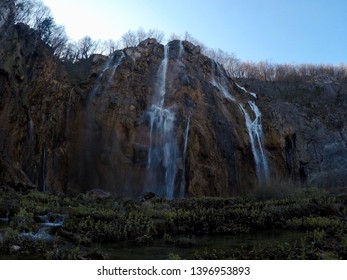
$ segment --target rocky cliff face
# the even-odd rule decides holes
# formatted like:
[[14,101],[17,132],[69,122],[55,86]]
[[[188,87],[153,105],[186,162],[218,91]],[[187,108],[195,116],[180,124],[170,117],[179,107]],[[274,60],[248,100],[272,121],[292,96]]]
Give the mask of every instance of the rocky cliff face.
[[[0,43],[3,53],[0,68],[0,150],[1,169],[0,176],[2,181],[37,186],[40,190],[81,192],[95,188],[102,188],[116,195],[138,196],[150,190],[163,197],[172,197],[212,195],[225,196],[246,192],[259,182],[268,183],[273,178],[289,178],[314,185],[345,185],[347,172],[346,121],[342,116],[345,108],[346,86],[329,84],[324,84],[322,89],[314,85],[291,89],[292,85],[265,84],[255,81],[238,81],[245,89],[227,76],[222,68],[210,59],[200,53],[200,49],[188,42],[172,41],[166,47],[149,38],[136,47],[115,52],[111,58],[95,55],[86,62],[89,70],[85,80],[73,83],[63,66],[26,26],[17,25]],[[288,100],[297,96],[298,92],[306,96],[301,100]],[[316,97],[317,92],[329,102],[321,103]]]
[[304,84],[282,83],[273,84],[247,81],[267,97],[264,101],[264,124],[268,151],[273,163],[277,166],[276,171],[279,177],[288,176],[294,179],[299,179],[308,185],[337,187],[338,186],[346,186],[347,178],[347,121],[344,116],[347,106],[347,84],[340,84],[330,80],[324,80]]
[[[143,41],[137,48],[130,48],[115,54],[111,61],[95,61],[101,65],[92,76],[93,81],[83,90],[75,88],[72,92],[72,96],[79,94],[82,101],[74,105],[74,109],[71,115],[69,133],[71,148],[68,152],[70,165],[69,188],[82,190],[86,188],[101,187],[127,194],[139,194],[145,191],[152,191],[164,196],[168,195],[166,188],[170,175],[173,181],[173,197],[185,193],[196,195],[229,195],[249,187],[255,182],[255,174],[245,121],[237,105],[225,99],[219,89],[211,83],[214,70],[212,61],[199,53],[199,49],[188,42],[174,41],[168,44],[165,86],[160,71],[164,58],[164,47],[153,40]],[[164,94],[162,108],[153,100],[158,93],[160,86],[164,87],[165,93],[159,91],[159,95]],[[234,90],[233,83],[230,79],[227,83],[230,91]],[[174,161],[171,165],[164,161]],[[220,76],[225,73],[215,73]]]
[[[63,141],[66,124],[65,109],[68,97],[66,94],[71,87],[66,81],[65,71],[60,61],[53,57],[51,51],[36,37],[35,32],[24,25],[15,25],[0,42],[1,47],[0,80],[0,92],[1,96],[0,111],[0,122],[1,176],[2,180],[14,183],[23,183],[27,185],[36,185],[43,189],[43,177],[50,178],[51,188],[61,188],[62,182],[59,178],[63,178],[60,173],[63,168],[60,169],[62,157],[60,151]],[[44,177],[41,157],[47,144],[47,165],[51,164],[51,168],[46,168]]]

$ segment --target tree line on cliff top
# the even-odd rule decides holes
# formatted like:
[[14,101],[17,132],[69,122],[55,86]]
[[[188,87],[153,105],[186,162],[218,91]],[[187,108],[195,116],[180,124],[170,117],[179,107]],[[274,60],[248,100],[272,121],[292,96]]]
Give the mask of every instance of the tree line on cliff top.
[[[90,37],[86,36],[77,41],[70,40],[66,34],[64,26],[57,24],[54,20],[51,10],[39,0],[15,0],[16,11],[15,16],[15,23],[23,23],[28,25],[34,29],[43,42],[49,46],[54,54],[63,62],[75,62],[83,59],[87,59],[94,54],[98,54],[109,55],[119,49],[136,46],[143,40],[147,38],[154,38],[161,44],[165,39],[165,34],[157,29],[152,29],[145,31],[142,27],[135,31],[131,30],[127,32],[118,40],[94,40]],[[229,53],[219,49],[217,50],[206,47],[206,46],[187,32],[183,35],[170,34],[168,41],[177,39],[190,41],[192,43],[200,46],[202,53],[219,63],[223,65],[230,77],[239,78],[255,79],[265,81],[294,82],[310,81],[311,82],[324,82],[347,83],[347,66],[343,64],[338,66],[332,65],[298,64],[300,65],[288,64],[277,64],[266,61],[255,62],[247,61],[242,61],[236,57],[233,53]]]

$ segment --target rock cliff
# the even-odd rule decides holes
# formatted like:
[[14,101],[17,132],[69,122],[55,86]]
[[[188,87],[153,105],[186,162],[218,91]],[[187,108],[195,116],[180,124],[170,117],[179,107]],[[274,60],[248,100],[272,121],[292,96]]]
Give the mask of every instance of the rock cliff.
[[[344,116],[347,106],[347,83],[342,84],[329,80],[301,83],[267,83],[253,82],[254,88],[268,97],[264,101],[264,123],[267,145],[273,164],[277,166],[276,171],[279,177],[286,176],[312,186],[324,186],[331,187],[346,186],[347,178],[347,122]],[[249,80],[247,83],[252,84]]]
[[[79,96],[79,102],[72,105],[74,108],[70,115],[69,126],[70,149],[67,153],[69,158],[69,188],[82,190],[95,187],[100,187],[119,191],[128,195],[141,193],[145,191],[154,191],[160,195],[167,196],[166,185],[168,179],[163,177],[173,176],[173,197],[186,192],[192,195],[229,195],[251,187],[255,180],[255,174],[245,121],[237,105],[225,99],[218,88],[212,84],[213,61],[199,53],[199,49],[188,42],[173,41],[168,44],[168,54],[165,84],[165,97],[162,110],[153,108],[153,100],[162,81],[159,72],[164,56],[164,47],[153,40],[146,40],[136,48],[130,48],[115,54],[110,61],[97,58],[95,67],[88,84],[85,89],[77,87],[71,92],[71,96]],[[233,83],[230,79],[227,83],[230,91],[234,90]],[[175,137],[175,142],[165,138],[166,133],[170,133],[169,137]],[[151,155],[156,163],[151,167],[149,163]],[[170,167],[165,161],[175,161]],[[173,126],[171,133],[167,130],[169,125]]]
[[[222,67],[201,53],[199,48],[186,41],[173,41],[164,46],[151,39],[141,42],[138,46],[117,51],[110,57],[95,55],[85,61],[84,74],[77,79],[71,76],[72,70],[65,67],[26,25],[15,25],[1,38],[0,89],[0,178],[2,182],[35,186],[44,191],[82,192],[96,188],[104,189],[118,196],[137,196],[150,191],[164,197],[203,196],[226,196],[246,192],[259,183],[271,183],[271,179],[290,179],[313,185],[345,186],[347,181],[347,127],[344,113],[346,106],[346,85],[331,83],[279,84],[248,80],[236,81],[228,77]],[[9,22],[1,21],[1,29]],[[84,65],[80,61],[79,70]]]

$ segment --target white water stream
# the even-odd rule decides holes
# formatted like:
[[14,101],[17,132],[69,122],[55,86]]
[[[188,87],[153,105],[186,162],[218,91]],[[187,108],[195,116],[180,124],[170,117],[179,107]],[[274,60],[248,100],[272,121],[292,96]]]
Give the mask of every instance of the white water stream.
[[183,168],[182,175],[180,191],[180,196],[182,199],[185,195],[186,190],[186,178],[185,180],[186,172],[186,162],[187,154],[186,156],[187,150],[188,140],[190,125],[190,121],[191,115],[189,115],[185,132],[184,137],[184,142],[182,160],[182,170]]
[[178,150],[174,133],[175,113],[171,108],[165,108],[164,104],[166,92],[166,80],[169,57],[169,46],[164,46],[164,57],[159,67],[157,74],[157,82],[156,89],[151,106],[147,112],[149,118],[150,124],[149,138],[150,142],[148,154],[147,169],[147,191],[152,191],[161,197],[165,197],[171,199],[174,197],[174,190],[177,167]]
[[107,79],[106,86],[109,87],[111,83],[113,77],[118,67],[121,63],[125,56],[123,51],[121,51],[121,54],[117,57],[115,57],[117,53],[115,53],[110,57],[99,75],[91,92],[91,93],[88,98],[88,104],[92,101],[99,92],[101,86],[104,82],[104,76],[108,74],[111,68],[112,70]]
[[[250,141],[252,152],[254,158],[255,164],[256,173],[259,183],[267,182],[270,176],[269,166],[264,147],[264,139],[262,126],[261,121],[261,113],[258,107],[253,100],[247,102],[250,110],[254,113],[254,119],[252,120],[250,115],[247,110],[247,108],[243,105],[241,101],[237,100],[230,92],[227,88],[227,80],[221,69],[217,63],[216,67],[219,78],[218,81],[216,75],[212,72],[212,84],[217,87],[223,96],[227,99],[237,104],[244,116],[247,129]],[[244,87],[242,87],[236,83],[237,87],[256,98],[257,97],[255,93],[248,92]]]

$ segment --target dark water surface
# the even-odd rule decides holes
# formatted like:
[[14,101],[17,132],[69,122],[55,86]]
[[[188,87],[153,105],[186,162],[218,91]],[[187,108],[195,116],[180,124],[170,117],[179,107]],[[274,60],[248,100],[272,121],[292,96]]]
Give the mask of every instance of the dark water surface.
[[277,231],[265,231],[254,233],[249,233],[240,235],[228,236],[216,236],[196,237],[191,240],[195,243],[188,247],[177,246],[174,244],[168,243],[162,240],[155,240],[147,245],[140,245],[135,242],[126,241],[128,242],[100,244],[94,244],[93,247],[106,255],[107,259],[132,260],[146,260],[155,259],[160,260],[169,258],[170,254],[177,255],[182,259],[195,259],[195,252],[202,252],[205,250],[230,250],[244,248],[255,248],[259,249],[271,246],[280,243],[287,243],[291,244],[295,242],[299,242],[304,235],[303,233],[292,231]]

